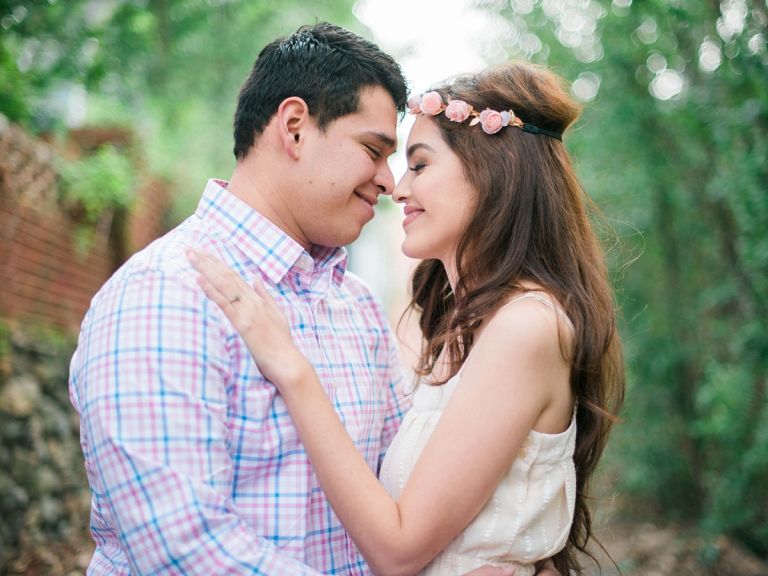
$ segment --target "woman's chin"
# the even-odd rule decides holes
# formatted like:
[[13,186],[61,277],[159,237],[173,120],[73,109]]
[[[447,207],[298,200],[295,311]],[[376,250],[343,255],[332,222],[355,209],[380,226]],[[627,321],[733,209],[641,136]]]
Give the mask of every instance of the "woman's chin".
[[424,255],[422,250],[420,251],[417,246],[415,246],[406,239],[401,246],[401,250],[404,255],[409,258],[416,259],[426,259],[429,257]]

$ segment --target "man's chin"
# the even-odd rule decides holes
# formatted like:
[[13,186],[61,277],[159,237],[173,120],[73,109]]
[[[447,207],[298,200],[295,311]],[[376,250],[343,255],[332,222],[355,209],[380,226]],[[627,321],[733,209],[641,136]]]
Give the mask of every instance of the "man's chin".
[[313,243],[317,245],[335,248],[347,246],[351,244],[360,237],[362,230],[362,226],[354,231],[349,231],[344,233],[331,235],[325,234],[319,237],[317,242]]

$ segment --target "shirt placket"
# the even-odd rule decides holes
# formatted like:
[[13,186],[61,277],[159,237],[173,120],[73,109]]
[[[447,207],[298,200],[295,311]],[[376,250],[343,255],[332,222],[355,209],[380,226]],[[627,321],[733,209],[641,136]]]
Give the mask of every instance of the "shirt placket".
[[324,292],[318,282],[318,276],[315,272],[312,258],[307,254],[303,254],[293,267],[296,285],[302,304],[308,315],[307,326],[311,333],[312,342],[311,347],[316,352],[313,364],[318,369],[318,375],[322,386],[333,402],[334,391],[332,370],[333,356],[328,350],[333,348],[332,338],[328,336],[332,333],[332,328],[324,311]]
[[[318,346],[322,350],[328,366],[328,381],[326,389],[333,405],[342,421],[345,422],[347,416],[338,404],[338,387],[350,384],[345,382],[343,374],[335,374],[331,366],[341,366],[344,361],[344,356],[340,347],[340,342],[336,337],[328,313],[329,308],[327,297],[329,291],[332,287],[333,277],[333,270],[329,267],[319,270],[314,270],[310,300],[313,318],[317,326],[326,327],[325,336],[318,339]],[[344,535],[345,550],[350,576],[363,576],[365,572],[360,567],[360,557],[356,547],[345,530]],[[353,442],[358,443],[359,438],[353,438]]]

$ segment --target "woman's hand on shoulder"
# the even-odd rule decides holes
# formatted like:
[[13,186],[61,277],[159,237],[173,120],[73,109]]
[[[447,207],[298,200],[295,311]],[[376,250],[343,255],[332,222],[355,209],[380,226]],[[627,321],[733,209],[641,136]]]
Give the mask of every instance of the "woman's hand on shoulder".
[[308,361],[296,347],[291,336],[289,324],[273,299],[258,278],[251,287],[233,270],[211,255],[189,248],[186,253],[188,260],[200,274],[198,283],[208,297],[218,305],[244,340],[263,375],[280,388],[306,380],[306,371],[312,369]]

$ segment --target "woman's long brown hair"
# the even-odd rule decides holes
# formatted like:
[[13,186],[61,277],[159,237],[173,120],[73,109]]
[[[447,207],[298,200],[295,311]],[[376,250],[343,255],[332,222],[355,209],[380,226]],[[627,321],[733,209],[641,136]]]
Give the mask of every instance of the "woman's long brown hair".
[[[508,127],[493,135],[485,134],[479,126],[451,122],[443,114],[433,117],[450,148],[462,159],[465,176],[478,193],[473,215],[459,243],[456,256],[457,284],[452,292],[442,262],[430,259],[420,263],[413,276],[411,309],[418,311],[425,342],[416,372],[421,376],[433,373],[438,356],[445,350],[450,370],[443,383],[456,374],[471,353],[475,332],[516,290],[523,290],[524,283],[534,283],[553,295],[564,308],[574,327],[574,341],[569,354],[571,388],[578,403],[575,460],[577,487],[574,519],[566,547],[552,559],[560,574],[582,574],[577,552],[587,553],[586,545],[593,536],[591,515],[588,507],[589,483],[606,444],[608,434],[624,398],[624,369],[621,345],[617,334],[614,302],[602,250],[589,219],[596,210],[579,183],[564,145],[557,139]],[[458,77],[437,88],[445,100],[462,99],[477,109],[512,110],[525,122],[560,134],[578,118],[580,110],[567,93],[560,78],[546,70],[526,63],[509,63],[477,74]]]

